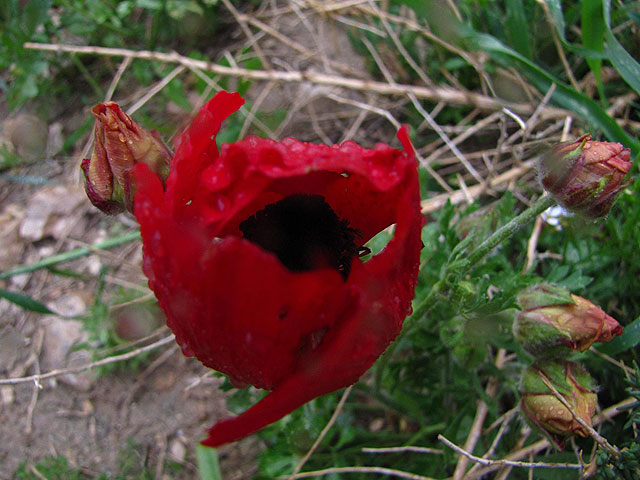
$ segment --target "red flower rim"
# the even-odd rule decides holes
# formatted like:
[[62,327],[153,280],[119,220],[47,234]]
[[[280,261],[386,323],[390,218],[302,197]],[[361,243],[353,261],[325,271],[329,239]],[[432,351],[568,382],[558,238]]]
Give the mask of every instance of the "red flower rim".
[[[369,368],[401,330],[404,318],[410,313],[418,271],[423,218],[420,212],[417,166],[406,128],[397,132],[405,152],[381,144],[367,150],[350,141],[336,146],[308,144],[289,138],[281,142],[253,137],[217,148],[215,139],[222,121],[244,104],[240,95],[220,92],[202,108],[190,127],[179,137],[166,186],[143,164],[136,166],[135,214],[140,224],[144,248],[144,270],[184,354],[197,357],[204,365],[224,373],[238,386],[252,385],[273,391],[243,414],[214,424],[203,444],[214,447],[243,437],[277,420],[313,398],[354,383]],[[285,251],[300,242],[301,229],[288,233],[280,230],[273,217],[289,215],[290,206],[302,220],[319,211],[306,203],[318,204],[343,229],[322,234],[341,238],[338,249],[344,269],[320,260],[296,271],[285,266],[273,249],[260,246],[288,235]],[[394,235],[382,252],[363,262],[355,253],[374,235],[395,223]],[[247,240],[248,224],[263,232],[266,218],[266,243]],[[321,245],[319,259],[334,255]],[[313,218],[309,229],[327,222]],[[288,222],[297,226],[298,219]]]

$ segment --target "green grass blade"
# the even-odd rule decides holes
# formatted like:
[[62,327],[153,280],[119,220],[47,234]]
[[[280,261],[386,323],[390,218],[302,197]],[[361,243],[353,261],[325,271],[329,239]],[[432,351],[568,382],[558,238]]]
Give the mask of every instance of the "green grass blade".
[[196,456],[200,480],[222,480],[217,452],[215,448],[206,447],[200,444],[197,444],[196,449]]
[[0,289],[0,298],[3,298],[21,307],[22,309],[42,314],[56,314],[42,303],[26,295],[4,289]]
[[15,275],[26,273],[38,270],[86,256],[98,250],[103,250],[116,247],[140,239],[140,235],[139,231],[133,231],[95,243],[89,247],[84,247],[48,257],[32,264],[20,266],[5,272],[0,272],[0,279],[8,278]]
[[557,86],[551,101],[563,108],[573,112],[593,126],[601,130],[610,141],[617,141],[630,148],[634,156],[640,153],[640,142],[626,133],[596,102],[563,83],[555,77],[501,42],[493,36],[469,30],[466,34],[467,39],[472,42],[472,47],[487,52],[495,61],[509,67],[515,66],[542,92],[547,92],[553,83]]
[[605,45],[604,52],[607,58],[625,81],[634,91],[640,95],[640,66],[636,60],[625,50],[612,33],[610,20],[611,12],[610,0],[603,0],[603,12],[605,24]]
[[559,37],[561,42],[566,49],[570,50],[574,53],[589,58],[604,58],[604,54],[600,51],[589,48],[585,46],[569,43],[566,38],[565,31],[565,22],[561,2],[558,0],[544,0],[550,12],[553,25]]
[[565,30],[565,24],[564,17],[560,0],[545,0],[550,12],[553,23],[556,30],[562,41],[566,43]]
[[[605,24],[602,12],[603,5],[601,0],[583,0],[581,15],[581,23],[582,43],[587,48],[599,52],[603,52],[604,44]],[[599,94],[602,101],[606,101],[604,93],[604,89],[601,78],[601,72],[602,60],[599,58],[588,58],[584,58],[595,77]]]
[[506,4],[506,13],[505,24],[511,43],[520,54],[529,59],[533,59],[531,47],[533,43],[531,39],[527,18],[522,0],[508,0]]

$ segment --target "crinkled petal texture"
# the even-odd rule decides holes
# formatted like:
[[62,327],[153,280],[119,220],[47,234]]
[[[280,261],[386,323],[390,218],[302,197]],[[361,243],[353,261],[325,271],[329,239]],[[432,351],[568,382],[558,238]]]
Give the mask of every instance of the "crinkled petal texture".
[[[398,133],[405,152],[381,144],[368,151],[349,141],[338,146],[314,145],[289,139],[279,142],[252,137],[217,149],[215,137],[223,120],[243,104],[240,95],[220,92],[206,105],[178,141],[165,192],[161,183],[144,164],[136,167],[138,190],[135,200],[135,214],[140,224],[144,247],[144,270],[184,354],[197,357],[204,365],[224,373],[238,386],[252,385],[273,391],[242,415],[216,423],[203,443],[212,447],[241,438],[275,421],[311,399],[354,383],[374,362],[401,330],[403,320],[410,312],[418,270],[423,218],[420,212],[417,166],[405,128]],[[360,235],[356,243],[360,246],[380,231],[395,224],[394,236],[381,252],[365,262],[354,257],[347,278],[331,267],[304,271],[289,271],[274,254],[245,239],[239,225],[264,207],[295,194],[318,195]]]

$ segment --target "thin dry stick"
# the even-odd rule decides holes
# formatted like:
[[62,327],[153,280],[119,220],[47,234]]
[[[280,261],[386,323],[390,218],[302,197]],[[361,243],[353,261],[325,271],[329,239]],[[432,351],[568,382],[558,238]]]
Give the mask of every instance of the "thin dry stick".
[[37,374],[25,377],[11,378],[0,379],[0,385],[12,385],[24,383],[34,382],[38,383],[42,380],[70,373],[77,373],[105,365],[130,359],[145,352],[150,351],[174,341],[174,336],[170,335],[158,341],[130,352],[119,355],[108,357],[104,359],[80,366],[61,369],[55,369],[43,374]]
[[428,454],[444,454],[443,450],[431,448],[414,446],[401,446],[397,447],[376,448],[364,447],[362,448],[362,452],[367,453],[389,453],[408,452],[412,452]]
[[[467,189],[468,194],[475,198],[488,188],[493,188],[502,184],[507,183],[519,177],[534,167],[537,159],[532,159],[522,163],[522,165],[514,168],[502,174],[497,176],[489,181],[487,186],[483,185],[475,185]],[[465,193],[460,190],[450,193],[441,194],[421,202],[421,210],[424,215],[438,210],[444,206],[448,200],[454,205],[460,204],[466,200]]]
[[309,450],[300,461],[289,478],[291,480],[298,474],[304,465],[315,451],[331,428],[335,422],[352,390],[353,386],[346,388],[331,417],[326,425],[323,429],[318,437]]
[[358,5],[357,9],[375,16],[383,17],[395,23],[401,24],[410,29],[419,33],[429,40],[439,45],[464,59],[478,72],[479,76],[483,79],[485,84],[492,90],[490,80],[479,62],[471,55],[467,52],[447,42],[413,20],[408,19],[401,16],[395,15],[386,12],[374,11],[371,7],[363,5]]
[[595,348],[591,346],[590,351],[601,357],[607,361],[617,366],[622,369],[625,373],[625,375],[631,375],[635,373],[634,369],[625,365],[621,362],[606,354],[599,351]]
[[542,0],[538,0],[537,2],[542,8],[545,14],[546,19],[550,29],[556,50],[567,75],[573,87],[576,91],[581,92],[582,90],[578,84],[567,60],[562,43],[561,43],[557,32],[554,23],[550,10],[546,2]]
[[401,125],[393,116],[389,111],[381,108],[370,105],[369,104],[350,99],[344,98],[332,93],[328,93],[326,97],[338,103],[344,104],[351,105],[370,112],[375,113],[386,118],[396,129],[400,129]]
[[127,109],[127,114],[131,115],[135,112],[145,104],[153,97],[158,93],[176,77],[183,72],[187,67],[183,65],[180,65],[173,70],[165,77],[154,85],[148,92],[133,105]]
[[385,16],[377,7],[374,2],[370,0],[369,5],[376,13],[379,17],[386,31],[401,55],[418,75],[425,85],[432,86],[433,82],[428,76],[409,54],[387,20]]
[[563,395],[558,392],[558,391],[545,374],[541,370],[537,370],[541,379],[553,394],[567,409],[571,414],[576,422],[580,424],[590,435],[596,442],[617,458],[620,454],[617,448],[609,443],[606,438],[600,435],[592,426],[588,424],[576,413],[574,408],[569,403]]
[[232,14],[246,36],[261,62],[267,69],[271,69],[271,65],[253,33],[249,28],[246,21],[248,17],[240,14],[237,9],[233,6],[229,0],[222,0],[222,1],[227,9]]
[[[412,480],[436,480],[431,477],[427,477],[398,470],[381,467],[370,467],[364,466],[362,467],[337,467],[308,472],[299,473],[288,478],[289,480],[303,478],[307,478],[344,473],[369,473],[373,474],[386,475],[390,477],[401,478]],[[282,479],[288,477],[277,477]]]
[[[486,402],[479,400],[475,417],[464,447],[466,451],[473,451],[481,435],[483,426],[488,410]],[[453,477],[454,480],[461,480],[464,475],[469,459],[465,456],[461,456],[458,461]],[[497,394],[498,382],[495,377],[490,377],[485,388],[485,392],[488,397],[493,397]],[[498,369],[502,369],[505,363],[506,353],[506,349],[499,349],[496,355],[495,365]]]
[[[479,175],[475,169],[470,165],[464,156],[457,148],[442,129],[435,121],[431,115],[421,106],[416,97],[411,93],[407,93],[408,96],[416,109],[425,119],[431,128],[435,130],[448,147],[480,184],[484,184],[484,180]],[[384,77],[390,85],[397,85],[393,77],[375,48],[365,37],[363,41]],[[433,175],[440,185],[441,185],[447,190],[451,190],[443,179],[438,175]],[[393,36],[393,32],[385,21],[385,27],[391,36]],[[427,162],[421,159],[421,163],[425,168],[430,167]]]
[[519,468],[553,468],[576,469],[583,469],[582,465],[578,464],[562,463],[529,462],[521,462],[508,460],[504,459],[500,460],[492,460],[479,457],[473,455],[464,449],[458,446],[440,434],[437,438],[449,447],[469,460],[482,465],[518,467]]
[[[33,385],[32,397],[27,412],[25,432],[27,435],[31,434],[33,427],[33,413],[37,403],[39,391],[41,387],[37,382]],[[31,353],[34,357],[34,368],[37,374],[41,373],[40,372],[39,356],[42,349],[44,338],[44,330],[40,329],[37,332],[35,342],[35,350]]]
[[247,115],[240,131],[239,138],[244,138],[247,133],[249,128],[256,118],[256,114],[264,101],[267,97],[275,85],[275,82],[267,82],[264,88],[262,88],[258,96],[248,111]]
[[[540,452],[551,447],[549,440],[543,439],[535,443],[515,451],[506,456],[504,460],[518,460]],[[592,419],[594,427],[614,417],[623,412],[623,408],[636,402],[634,398],[628,398],[606,409]],[[472,474],[465,477],[465,480],[475,480],[483,477],[490,473],[503,467],[499,465],[491,465],[477,471]]]
[[429,125],[441,138],[456,157],[476,180],[479,184],[483,185],[485,181],[468,161],[462,153],[432,117],[422,106],[413,92],[407,92],[407,95],[416,109],[425,119]]
[[[216,91],[222,90],[222,87],[213,79],[204,74],[203,70],[191,65],[186,67],[202,80],[211,88]],[[263,133],[267,135],[270,138],[275,138],[274,132],[270,129],[261,121],[257,117],[253,116],[252,121],[254,125],[261,129]],[[240,112],[247,118],[251,115],[249,112],[244,106],[240,108]],[[270,81],[267,86],[272,83]]]
[[[506,107],[515,112],[526,115],[531,114],[534,110],[531,105],[510,103],[472,92],[461,92],[449,87],[426,87],[403,84],[391,85],[386,83],[314,72],[253,70],[236,67],[229,67],[182,56],[176,53],[165,53],[149,51],[136,51],[127,49],[90,46],[80,46],[26,42],[23,48],[61,53],[61,52],[135,58],[181,64],[187,67],[193,67],[227,76],[241,77],[245,79],[300,83],[307,82],[369,92],[376,92],[384,95],[403,96],[410,92],[420,99],[445,102],[456,105],[472,105],[481,110],[496,111]],[[572,113],[562,109],[547,107],[544,112],[544,118],[563,118]]]
[[368,0],[348,0],[343,2],[337,2],[332,4],[328,4],[325,2],[306,2],[310,5],[308,6],[321,13],[328,13],[340,10],[346,9],[366,3],[368,3]]
[[536,219],[534,225],[532,233],[528,241],[527,246],[527,251],[526,262],[523,268],[522,272],[525,273],[529,271],[532,267],[534,263],[536,254],[537,246],[538,241],[541,233],[544,222],[540,214]]
[[[450,139],[452,144],[457,145],[461,143],[465,140],[473,136],[487,126],[497,121],[502,117],[503,113],[502,110],[491,114],[481,120],[478,121],[469,126],[464,126],[465,130],[454,138]],[[434,150],[426,157],[425,161],[429,164],[445,152],[449,150],[449,145],[444,145]]]
[[[517,408],[514,408],[508,412],[506,416],[503,416],[504,420],[501,424],[496,435],[489,448],[482,457],[487,458],[493,456],[496,449],[497,449],[498,445],[506,431],[511,421],[515,416],[518,410]],[[476,465],[469,471],[473,471]]]
[[368,110],[361,109],[358,115],[355,119],[351,124],[349,128],[343,135],[340,141],[340,143],[353,139],[356,134],[362,125],[368,114]]
[[132,62],[132,57],[125,57],[119,66],[106,93],[104,101],[106,102],[111,100],[119,82],[121,78],[125,71]]

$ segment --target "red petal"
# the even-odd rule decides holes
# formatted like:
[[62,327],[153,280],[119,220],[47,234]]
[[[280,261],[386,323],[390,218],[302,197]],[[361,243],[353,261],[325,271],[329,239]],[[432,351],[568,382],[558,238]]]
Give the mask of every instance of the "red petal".
[[[218,445],[240,438],[279,418],[313,398],[351,384],[365,372],[399,332],[410,307],[417,276],[423,219],[420,213],[416,162],[404,127],[398,135],[406,150],[406,154],[382,144],[368,151],[351,142],[336,146],[314,145],[290,139],[279,142],[252,137],[223,147],[219,157],[213,137],[230,109],[240,106],[239,97],[219,94],[204,108],[179,142],[165,194],[140,168],[136,212],[144,241],[145,273],[185,354],[194,355],[206,365],[228,374],[236,382],[275,390],[242,415],[213,427],[206,444]],[[337,271],[328,269],[294,273],[286,269],[274,255],[241,238],[237,225],[265,206],[295,193],[322,195],[335,212],[363,234],[363,242],[391,224],[396,224],[395,235],[383,251],[364,264],[355,258],[346,283]],[[223,105],[215,110],[212,105],[219,96]],[[211,110],[223,113],[212,119]]]
[[173,209],[181,209],[191,198],[192,190],[199,182],[199,177],[205,167],[218,157],[218,151],[216,143],[216,136],[223,121],[243,105],[244,101],[239,94],[221,91],[205,104],[189,127],[177,140],[175,146],[175,153],[171,169],[171,173],[167,180],[167,190],[171,192],[174,202]]

